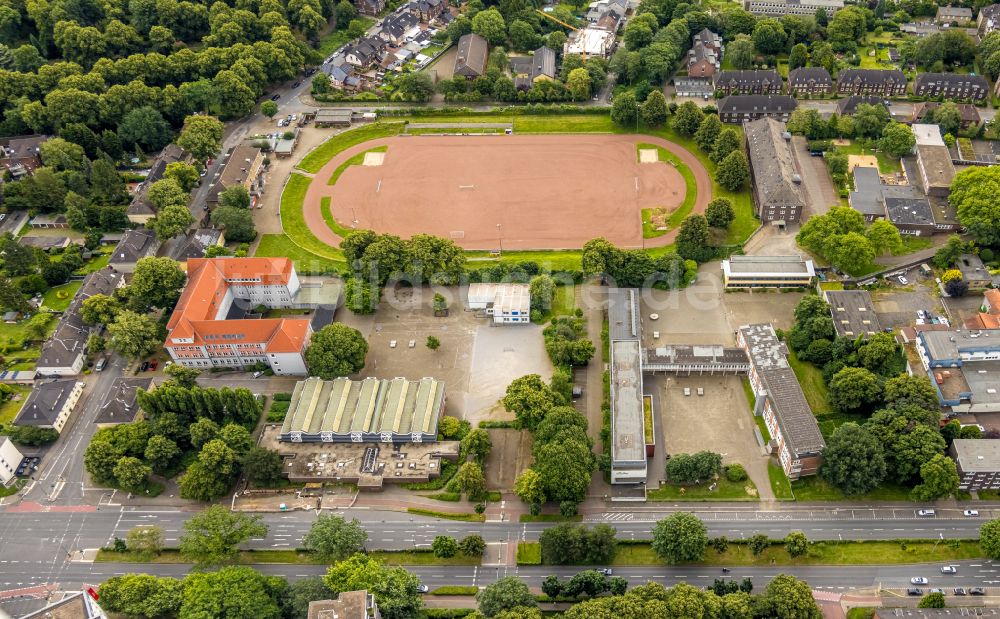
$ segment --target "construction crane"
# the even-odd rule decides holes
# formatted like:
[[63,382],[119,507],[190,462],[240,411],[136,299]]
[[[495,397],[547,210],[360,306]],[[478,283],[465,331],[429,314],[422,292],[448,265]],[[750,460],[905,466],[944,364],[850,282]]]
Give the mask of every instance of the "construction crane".
[[[563,21],[540,9],[535,9],[536,12],[544,17],[557,23],[573,31],[579,32],[579,29]],[[584,63],[587,61],[585,46],[581,42],[581,58]]]

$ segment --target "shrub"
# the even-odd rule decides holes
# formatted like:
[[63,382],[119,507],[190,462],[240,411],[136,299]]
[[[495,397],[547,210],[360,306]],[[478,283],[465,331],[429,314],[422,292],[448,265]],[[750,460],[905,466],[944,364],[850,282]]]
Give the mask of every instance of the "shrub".
[[748,480],[748,475],[744,467],[741,464],[735,463],[725,466],[725,475],[727,480],[731,482],[740,482]]

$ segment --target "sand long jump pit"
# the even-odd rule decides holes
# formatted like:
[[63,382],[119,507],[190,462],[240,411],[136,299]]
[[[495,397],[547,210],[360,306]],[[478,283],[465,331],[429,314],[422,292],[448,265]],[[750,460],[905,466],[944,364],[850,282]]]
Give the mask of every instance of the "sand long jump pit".
[[623,248],[642,246],[641,210],[648,207],[675,208],[684,200],[685,184],[679,172],[669,163],[639,164],[636,146],[644,136],[586,135],[418,136],[390,138],[381,164],[348,167],[332,187],[319,178],[313,183],[324,183],[323,195],[330,195],[334,218],[339,222],[357,221],[357,226],[406,238],[420,232],[450,238],[465,249],[495,250],[502,249],[557,249],[580,248],[587,240],[600,236]]

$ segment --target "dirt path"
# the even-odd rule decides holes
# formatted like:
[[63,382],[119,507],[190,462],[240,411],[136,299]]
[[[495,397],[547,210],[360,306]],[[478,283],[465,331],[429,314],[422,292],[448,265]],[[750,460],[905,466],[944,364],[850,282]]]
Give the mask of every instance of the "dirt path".
[[[671,166],[639,165],[635,157],[635,144],[649,143],[664,147],[691,169],[698,191],[693,212],[702,214],[711,198],[711,178],[696,156],[677,144],[647,135],[543,135],[483,137],[395,137],[372,140],[347,149],[330,160],[316,175],[305,196],[304,219],[315,237],[334,247],[342,240],[325,223],[321,209],[322,198],[330,196],[336,219],[347,226],[356,219],[359,227],[409,236],[422,231],[452,238],[465,249],[496,249],[501,234],[504,249],[575,249],[591,238],[604,236],[621,247],[659,247],[672,244],[679,230],[651,239],[641,239],[640,209],[655,206],[677,207],[684,198],[684,178]],[[388,166],[352,166],[333,187],[326,183],[337,167],[354,155],[379,146],[389,146]],[[508,147],[485,156],[498,159],[497,165],[477,165],[458,171],[468,179],[449,176],[464,161],[483,158],[488,146],[502,144]],[[537,165],[525,165],[524,157],[542,158],[556,150],[551,159]],[[391,167],[392,157],[405,158],[406,165]],[[425,151],[435,158],[421,159],[418,155]]]

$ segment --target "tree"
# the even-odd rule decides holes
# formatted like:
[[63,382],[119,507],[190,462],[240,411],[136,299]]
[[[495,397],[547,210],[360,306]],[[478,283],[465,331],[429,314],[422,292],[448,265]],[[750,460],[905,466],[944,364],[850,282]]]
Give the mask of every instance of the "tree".
[[541,478],[538,472],[530,468],[525,470],[515,479],[514,491],[523,502],[530,504],[542,504],[545,500],[545,496]]
[[114,167],[113,163],[107,157],[102,157],[92,163],[90,176],[91,188],[91,198],[96,203],[106,205],[122,204],[128,199],[128,195],[123,178]]
[[662,91],[658,89],[653,89],[646,97],[641,107],[641,116],[643,121],[647,126],[654,127],[659,127],[666,121],[668,113],[667,103],[664,95]]
[[426,72],[421,71],[402,74],[395,83],[399,96],[405,100],[417,102],[426,102],[430,100],[435,91],[434,84],[430,75]]
[[418,588],[420,583],[417,576],[400,567],[387,567],[374,558],[361,554],[356,554],[330,567],[324,577],[324,582],[334,597],[345,591],[352,591],[366,589],[374,596],[384,619],[407,619],[416,616],[422,606],[422,602]]
[[219,193],[219,206],[224,207],[229,207],[243,209],[249,209],[251,205],[251,199],[248,189],[242,185],[235,185],[226,189]]
[[960,279],[950,281],[944,284],[944,289],[948,296],[957,298],[965,296],[969,289],[969,284],[965,281]]
[[127,112],[122,119],[118,126],[118,134],[123,143],[130,147],[138,145],[145,151],[158,151],[169,143],[171,135],[171,129],[169,124],[158,110],[150,106],[142,106]]
[[742,34],[737,36],[734,40],[729,43],[726,50],[726,54],[732,62],[734,68],[742,70],[748,69],[753,65],[754,59],[754,41],[747,36]]
[[286,607],[289,612],[287,616],[293,619],[308,619],[308,606],[310,602],[330,599],[331,593],[324,583],[321,576],[297,579],[289,583],[287,596]]
[[885,106],[880,104],[874,105],[862,103],[858,105],[853,116],[856,137],[877,138],[881,135],[883,130],[889,123],[891,119],[888,111]]
[[146,257],[137,261],[129,291],[130,298],[129,303],[131,308],[137,311],[145,312],[152,307],[169,309],[175,304],[186,281],[186,276],[174,260],[164,257]]
[[197,185],[199,178],[198,170],[192,165],[184,162],[179,161],[167,164],[164,174],[164,178],[172,179],[180,188],[182,192],[189,192]]
[[476,596],[480,611],[487,617],[494,617],[504,611],[518,607],[537,608],[537,601],[525,582],[515,576],[508,576],[493,582],[478,592]]
[[538,424],[553,407],[559,404],[559,396],[536,374],[531,374],[516,379],[508,386],[502,402],[506,410],[514,413],[520,426],[533,432]]
[[483,499],[486,493],[486,480],[481,466],[475,462],[464,462],[455,475],[455,479],[461,492],[468,494],[470,500],[477,501]]
[[930,111],[930,121],[938,125],[941,133],[946,134],[957,135],[961,125],[961,113],[958,107],[954,102],[947,101]]
[[431,545],[431,549],[435,557],[440,558],[450,558],[455,556],[458,552],[458,544],[452,536],[440,535],[435,537]]
[[694,561],[698,561],[702,559],[708,543],[707,530],[702,521],[692,514],[684,512],[678,512],[658,521],[653,530],[652,549],[658,556],[669,564]]
[[911,405],[920,407],[938,414],[940,409],[936,391],[934,387],[926,376],[911,376],[904,374],[888,379],[884,385],[883,398],[887,406],[898,408],[907,405]]
[[469,432],[461,440],[461,448],[463,452],[473,457],[474,460],[482,465],[490,451],[492,446],[491,440],[489,434],[485,429],[477,428]]
[[545,274],[541,274],[532,278],[529,285],[529,290],[531,301],[531,309],[541,312],[548,312],[552,307],[552,301],[555,288],[555,283],[551,276]]
[[486,543],[480,534],[472,534],[463,538],[458,544],[458,549],[463,555],[471,557],[480,557],[486,552]]
[[633,93],[628,90],[620,95],[616,96],[612,104],[611,113],[611,117],[612,121],[619,125],[626,126],[632,126],[637,123],[639,112],[637,101]]
[[1000,170],[992,167],[972,167],[959,173],[952,182],[949,202],[958,210],[958,218],[980,245],[1000,245],[1000,207],[995,198],[1000,190]]
[[882,391],[877,376],[868,369],[857,367],[844,367],[831,378],[829,384],[829,401],[834,407],[843,412],[855,412],[865,409],[879,401]]
[[287,583],[283,578],[265,576],[250,567],[238,566],[228,566],[214,572],[193,572],[184,579],[183,602],[179,617],[217,617],[221,619],[280,619],[282,615],[279,600],[284,601]]
[[773,55],[786,51],[787,47],[787,35],[782,24],[779,20],[772,18],[765,18],[758,20],[754,28],[752,37],[755,46],[762,54]]
[[282,458],[278,453],[265,448],[255,446],[248,451],[244,459],[244,473],[251,482],[258,486],[268,487],[276,484],[283,478]]
[[507,38],[506,26],[502,15],[494,6],[488,10],[481,11],[472,18],[472,32],[484,38],[492,46],[499,45],[505,42]]
[[848,496],[864,494],[878,487],[888,474],[882,444],[863,427],[850,421],[838,427],[830,437],[824,450],[824,461],[820,470],[820,476]]
[[[153,230],[159,240],[164,241],[168,240],[187,231],[194,222],[194,218],[185,204],[170,204],[159,210],[156,215],[147,223],[147,227]],[[173,182],[171,181],[158,181],[162,182]]]
[[585,101],[589,99],[591,95],[591,80],[590,75],[586,68],[580,67],[570,71],[566,84],[571,96],[574,101]]
[[181,450],[174,441],[167,437],[159,435],[152,435],[148,442],[144,454],[145,459],[157,473],[162,473],[170,468],[171,465],[180,454]]
[[875,248],[865,235],[857,232],[848,232],[848,233],[830,237],[827,241],[825,251],[826,258],[835,266],[849,273],[857,273],[862,271],[874,261],[875,255]]
[[699,214],[693,214],[686,217],[681,224],[676,241],[677,252],[682,258],[704,262],[714,257],[714,249],[708,245],[709,239],[709,227],[706,218]]
[[1000,559],[1000,519],[993,519],[983,524],[980,529],[980,546],[989,558],[995,560]]
[[183,525],[184,531],[180,538],[180,551],[185,558],[201,566],[219,565],[235,557],[238,545],[252,538],[260,538],[267,535],[268,527],[262,523],[260,517],[239,512],[231,512],[221,505],[213,505],[189,518]]
[[903,246],[901,237],[898,228],[890,222],[882,218],[871,223],[865,231],[865,236],[871,244],[876,255],[883,255],[887,252],[897,252],[901,250]]
[[673,119],[673,129],[683,136],[691,137],[696,133],[702,122],[705,116],[696,103],[690,101],[686,101],[678,107]]
[[571,501],[580,502],[585,498],[595,464],[590,443],[584,435],[536,445],[534,451],[535,463],[533,468],[539,473],[544,494],[549,501]]
[[711,153],[716,140],[722,129],[722,124],[717,114],[709,114],[705,115],[694,135],[694,141],[698,144],[699,148],[707,153]]
[[764,592],[762,601],[770,607],[771,612],[764,613],[764,616],[801,619],[822,619],[822,614],[813,596],[808,584],[788,575],[780,574],[770,581]]
[[789,57],[789,69],[793,70],[797,68],[805,67],[808,63],[809,57],[807,48],[803,43],[799,43],[792,47]]
[[716,172],[716,181],[724,188],[730,191],[738,191],[749,179],[749,167],[747,159],[744,153],[739,150],[734,150],[721,161],[718,166]]
[[324,327],[313,334],[305,355],[311,374],[327,380],[352,374],[364,367],[368,345],[359,331],[340,323],[334,323]]
[[364,545],[368,541],[368,537],[359,520],[353,519],[349,521],[340,516],[332,515],[320,515],[311,526],[309,531],[302,539],[303,547],[325,563],[333,563],[343,560],[352,555],[364,551]]
[[178,364],[172,364],[165,369],[165,373],[170,377],[172,383],[184,388],[189,389],[195,386],[197,377],[201,374],[200,370]]
[[912,492],[915,499],[922,501],[931,501],[948,497],[958,491],[960,481],[955,462],[950,458],[942,454],[937,454],[920,467],[921,484],[917,485]]
[[912,130],[906,125],[900,123],[890,122],[882,131],[882,136],[879,140],[878,147],[894,157],[898,158],[910,153],[913,149],[916,143]]
[[800,531],[792,531],[785,537],[785,549],[791,557],[798,557],[804,555],[808,552],[808,541],[804,533]]
[[246,243],[252,242],[257,237],[257,231],[254,224],[252,212],[244,208],[239,208],[231,206],[219,206],[211,212],[211,220],[213,224],[224,229],[227,241]]
[[216,118],[205,115],[193,115],[185,118],[183,127],[176,143],[182,148],[191,153],[194,158],[201,163],[214,156],[221,151],[222,143],[223,123]]
[[164,546],[164,533],[161,527],[153,525],[141,525],[133,528],[127,533],[127,547],[131,552],[140,556],[149,558],[160,553]]
[[716,198],[709,203],[705,212],[705,216],[708,223],[711,227],[723,229],[727,229],[735,218],[735,212],[731,201],[727,198]]
[[108,327],[109,345],[111,349],[129,359],[139,359],[155,349],[161,341],[156,323],[149,316],[128,310],[123,310]]
[[740,148],[740,139],[735,129],[728,127],[722,129],[714,143],[710,157],[712,161],[718,164],[732,153]]
[[570,523],[563,523],[544,530],[539,539],[543,563],[550,564],[570,565],[577,564],[598,564],[611,562],[618,547],[615,538],[616,530],[608,525],[600,524],[589,528],[585,525]]
[[936,252],[933,259],[934,266],[944,269],[950,267],[956,262],[961,254],[967,252],[968,246],[957,233],[949,236],[946,242]]
[[261,113],[265,116],[270,119],[276,114],[278,110],[278,106],[276,102],[269,100],[265,100],[261,105]]
[[128,574],[109,578],[98,588],[101,605],[104,609],[122,613],[132,616],[155,617],[167,617],[176,616],[181,607],[183,588],[181,581],[170,577],[158,577],[145,574]]
[[692,484],[712,480],[718,475],[722,467],[722,456],[716,453],[705,451],[694,454],[675,454],[666,462],[665,471],[667,479],[673,484]]
[[918,604],[918,608],[928,608],[932,609],[945,608],[946,604],[944,594],[940,592],[931,592],[922,597]]

